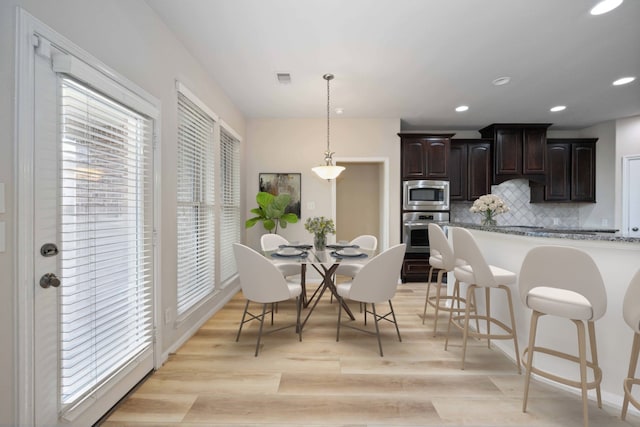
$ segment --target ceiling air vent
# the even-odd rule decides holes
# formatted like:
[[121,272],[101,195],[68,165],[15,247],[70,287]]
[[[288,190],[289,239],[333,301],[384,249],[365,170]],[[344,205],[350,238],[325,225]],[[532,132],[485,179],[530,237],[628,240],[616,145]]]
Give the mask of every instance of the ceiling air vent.
[[290,84],[291,82],[291,77],[290,73],[277,73],[277,78],[279,83],[284,84]]

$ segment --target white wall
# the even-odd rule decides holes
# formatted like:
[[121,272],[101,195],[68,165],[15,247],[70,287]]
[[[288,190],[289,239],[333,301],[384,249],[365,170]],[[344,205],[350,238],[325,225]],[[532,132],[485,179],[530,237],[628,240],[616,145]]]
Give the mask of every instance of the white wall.
[[[247,121],[245,201],[246,201],[245,215],[250,215],[249,210],[257,206],[255,196],[258,190],[258,176],[259,172],[301,173],[301,221],[278,232],[290,241],[311,242],[312,238],[304,228],[303,224],[307,217],[318,216],[332,217],[331,183],[320,179],[310,169],[322,163],[324,152],[326,148],[326,119],[256,119]],[[331,119],[331,148],[337,158],[342,162],[348,163],[348,158],[357,158],[372,157],[389,159],[389,185],[390,191],[389,246],[400,242],[399,218],[400,188],[400,140],[397,134],[400,129],[400,119]],[[259,248],[259,238],[264,232],[262,225],[258,224],[247,231],[247,243],[254,248]],[[315,204],[315,210],[308,209],[309,203]]]
[[622,203],[621,199],[622,191],[622,157],[630,155],[635,155],[640,154],[640,116],[637,116],[616,121],[616,147],[614,168],[615,170],[615,194],[618,195],[615,207],[615,212],[616,224],[622,225]]
[[[15,319],[16,294],[14,285],[15,219],[15,198],[14,131],[14,86],[16,6],[19,6],[160,100],[162,104],[162,124],[161,131],[162,171],[162,221],[159,232],[162,244],[161,267],[162,290],[161,313],[168,309],[175,315],[176,285],[176,261],[175,188],[177,117],[175,79],[180,79],[214,111],[242,136],[245,130],[244,118],[223,92],[148,6],[143,0],[59,0],[53,1],[31,0],[1,0],[0,5],[0,123],[0,182],[5,184],[6,213],[0,213],[0,221],[6,222],[7,238],[6,252],[0,253],[0,333],[3,349],[0,353],[0,425],[16,425],[16,362],[15,347],[17,327]],[[165,325],[161,335],[162,351],[166,353],[216,306],[216,300],[212,300],[181,325]]]

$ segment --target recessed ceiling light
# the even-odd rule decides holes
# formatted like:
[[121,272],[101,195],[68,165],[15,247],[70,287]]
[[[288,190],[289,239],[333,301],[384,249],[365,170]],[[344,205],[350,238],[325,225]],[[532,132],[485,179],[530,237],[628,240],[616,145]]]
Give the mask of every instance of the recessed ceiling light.
[[277,79],[279,83],[284,84],[290,84],[291,82],[291,77],[290,73],[277,73]]
[[622,4],[623,0],[602,0],[595,5],[590,11],[590,14],[595,15],[599,15],[607,13],[616,8],[621,4]]
[[344,113],[344,109],[342,107],[338,107],[336,108],[335,109],[335,113],[340,115]]
[[566,106],[560,105],[559,106],[555,106],[551,108],[550,109],[551,112],[557,112],[562,111],[566,109]]
[[635,77],[625,77],[618,79],[613,82],[613,85],[617,86],[622,85],[624,85],[633,82],[635,79]]
[[462,105],[455,108],[455,111],[460,112],[464,112],[470,109],[469,108],[469,107],[465,105]]
[[495,86],[499,86],[508,84],[510,81],[510,77],[505,76],[503,77],[499,77],[492,81],[492,84]]

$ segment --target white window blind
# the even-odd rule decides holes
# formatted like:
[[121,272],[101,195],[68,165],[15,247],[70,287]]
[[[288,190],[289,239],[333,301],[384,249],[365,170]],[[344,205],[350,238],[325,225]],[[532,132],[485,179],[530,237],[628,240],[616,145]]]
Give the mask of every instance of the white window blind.
[[178,148],[177,171],[177,309],[179,317],[214,290],[215,275],[214,182],[214,119],[183,93],[178,91]]
[[240,142],[232,133],[221,127],[220,146],[221,190],[221,206],[220,249],[220,279],[223,283],[237,273],[237,269],[233,249],[233,243],[240,242],[241,225],[240,220],[240,160],[239,156]]
[[60,289],[60,389],[62,411],[69,410],[94,393],[99,387],[124,369],[152,346],[153,203],[152,182],[152,143],[153,121],[68,78],[60,78],[60,99],[61,152],[60,159],[60,269],[62,285]]

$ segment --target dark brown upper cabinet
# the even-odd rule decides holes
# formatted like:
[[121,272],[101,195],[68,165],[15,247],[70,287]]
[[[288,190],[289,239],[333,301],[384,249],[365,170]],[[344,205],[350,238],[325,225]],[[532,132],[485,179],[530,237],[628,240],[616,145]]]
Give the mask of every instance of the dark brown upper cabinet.
[[544,183],[546,170],[545,164],[546,134],[549,124],[493,124],[480,130],[481,137],[494,140],[493,184],[498,184],[511,179],[522,178]]
[[450,152],[449,163],[450,199],[462,201],[472,201],[485,194],[490,193],[491,187],[491,144],[487,141],[475,139],[452,139]]
[[531,183],[531,202],[595,202],[595,184],[596,174],[595,170],[596,160],[596,138],[569,138],[567,139],[549,139],[546,146],[547,176],[546,184]]
[[415,133],[399,133],[401,140],[401,172],[402,180],[427,179],[449,179],[449,174],[448,168],[451,137],[455,134],[437,134]]

